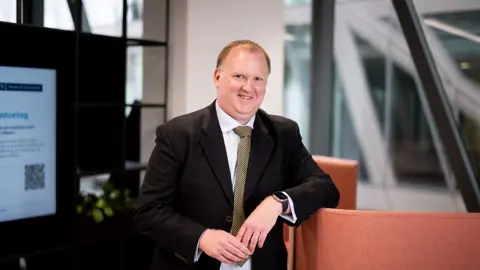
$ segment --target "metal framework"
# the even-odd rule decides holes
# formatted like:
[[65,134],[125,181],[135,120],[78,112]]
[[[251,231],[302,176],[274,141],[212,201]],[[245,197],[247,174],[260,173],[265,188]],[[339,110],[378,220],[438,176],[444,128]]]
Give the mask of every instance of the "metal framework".
[[479,187],[456,124],[442,84],[432,56],[427,43],[423,29],[416,10],[411,0],[392,0],[393,4],[403,31],[421,82],[423,87],[424,95],[428,101],[428,105],[446,153],[446,157],[450,165],[458,187],[463,196],[466,207],[469,212],[480,212],[480,192]]

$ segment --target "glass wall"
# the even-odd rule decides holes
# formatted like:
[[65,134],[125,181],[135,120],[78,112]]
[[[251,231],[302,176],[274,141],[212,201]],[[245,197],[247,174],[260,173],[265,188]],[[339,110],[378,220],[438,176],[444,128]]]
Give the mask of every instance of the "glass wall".
[[[373,0],[355,1],[337,0],[335,7],[334,42],[334,73],[332,103],[332,131],[331,156],[357,160],[359,165],[358,207],[364,209],[385,209],[403,211],[465,211],[464,204],[456,187],[434,124],[431,117],[411,55],[391,2],[387,0]],[[299,121],[305,135],[310,132],[309,119],[316,116],[309,113],[310,78],[302,73],[310,74],[311,45],[311,4],[307,1],[285,1],[286,46],[285,115]],[[452,33],[432,29],[428,38],[429,42],[435,37],[441,37],[436,50],[432,50],[437,65],[441,66],[438,51],[444,52],[464,81],[468,80],[469,94],[478,93],[479,57],[478,35],[480,28],[478,11],[466,11],[460,0],[453,5],[451,1],[418,1],[423,3],[419,12],[425,24],[432,28],[431,19],[456,21],[450,14],[454,5],[465,17],[455,19],[464,31],[476,36],[452,37]],[[473,99],[459,100],[459,86],[455,86],[453,94],[447,92],[473,162],[478,165],[480,139],[479,135],[480,101],[478,109],[471,104]]]
[[439,1],[445,5],[450,4],[443,12],[439,12],[436,7],[438,1],[424,0],[414,0],[426,34],[427,42],[435,60],[437,70],[441,76],[443,86],[451,104],[456,113],[456,119],[459,130],[463,138],[466,149],[478,180],[480,181],[480,62],[480,2],[474,3],[468,3],[468,1],[458,1],[455,5]]

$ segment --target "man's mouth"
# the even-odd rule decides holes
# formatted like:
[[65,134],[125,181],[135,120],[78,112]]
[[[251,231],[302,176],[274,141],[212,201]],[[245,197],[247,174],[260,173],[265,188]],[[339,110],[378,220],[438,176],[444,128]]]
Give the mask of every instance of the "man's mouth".
[[252,100],[253,98],[254,97],[242,95],[238,95],[239,97],[245,100]]

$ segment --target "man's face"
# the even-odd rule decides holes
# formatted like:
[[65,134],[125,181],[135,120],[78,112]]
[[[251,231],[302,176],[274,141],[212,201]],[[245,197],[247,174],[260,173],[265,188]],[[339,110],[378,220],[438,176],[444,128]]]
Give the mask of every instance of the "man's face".
[[263,101],[265,95],[268,75],[268,68],[266,59],[262,52],[258,51],[252,51],[247,48],[237,47],[230,51],[220,68],[215,70],[214,77],[214,81],[217,88],[217,101],[220,107],[228,114],[241,123],[246,123],[257,111]]

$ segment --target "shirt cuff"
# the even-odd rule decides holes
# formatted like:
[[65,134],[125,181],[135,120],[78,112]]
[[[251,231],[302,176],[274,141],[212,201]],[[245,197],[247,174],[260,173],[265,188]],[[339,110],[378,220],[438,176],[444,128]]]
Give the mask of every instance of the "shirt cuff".
[[200,240],[203,235],[202,233],[202,235],[199,239],[197,243],[196,252],[195,250],[194,259],[194,263],[196,263],[199,259],[201,255],[203,252],[203,251],[199,249],[199,246]]
[[297,216],[296,216],[293,202],[290,197],[286,192],[282,192],[283,194],[287,196],[291,212],[289,215],[283,215],[285,214],[279,215],[283,218],[288,221],[292,223],[296,223],[297,219]]

